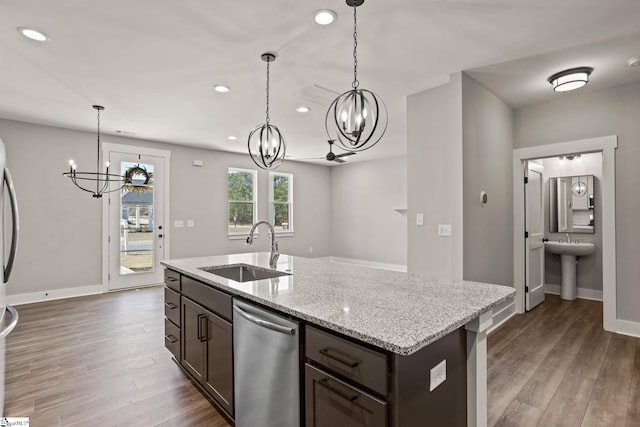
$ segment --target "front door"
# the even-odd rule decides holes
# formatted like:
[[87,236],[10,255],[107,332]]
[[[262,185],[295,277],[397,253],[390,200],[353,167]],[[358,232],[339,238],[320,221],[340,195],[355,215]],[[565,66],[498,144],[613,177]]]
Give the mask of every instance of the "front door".
[[149,155],[143,155],[110,151],[109,157],[113,170],[128,177],[129,182],[121,190],[109,194],[109,273],[108,278],[109,290],[114,290],[163,283],[163,269],[159,262],[165,258],[164,240],[165,230],[164,212],[165,158]]
[[525,305],[527,312],[544,301],[545,295],[544,283],[545,279],[545,249],[543,240],[544,236],[544,197],[542,172],[544,166],[527,161],[525,185],[525,229],[528,236],[525,240],[525,267],[526,271],[525,288]]

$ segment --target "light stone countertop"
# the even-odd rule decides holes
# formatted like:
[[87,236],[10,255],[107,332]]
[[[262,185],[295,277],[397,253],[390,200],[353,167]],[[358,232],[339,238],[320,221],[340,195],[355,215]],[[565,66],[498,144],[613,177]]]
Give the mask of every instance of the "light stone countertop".
[[161,261],[165,266],[219,289],[365,342],[400,355],[410,355],[513,297],[516,291],[512,287],[468,281],[455,281],[405,273],[356,266],[319,259],[280,255],[276,270],[291,272],[290,276],[240,283],[203,271],[198,268],[241,263],[269,268],[269,252],[262,252]]

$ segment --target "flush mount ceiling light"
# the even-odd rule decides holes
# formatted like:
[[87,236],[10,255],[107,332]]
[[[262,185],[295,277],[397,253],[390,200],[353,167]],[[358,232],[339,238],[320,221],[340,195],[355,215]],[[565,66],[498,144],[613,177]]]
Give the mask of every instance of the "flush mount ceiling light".
[[330,10],[325,9],[319,10],[314,13],[314,21],[319,25],[328,25],[334,22],[337,17],[336,13]]
[[237,140],[237,138],[238,137],[231,135],[226,138],[229,140]]
[[37,30],[29,28],[23,27],[18,27],[17,30],[24,36],[32,40],[42,42],[46,41],[49,39],[47,35]]
[[310,108],[305,106],[300,106],[296,108],[296,112],[301,113],[308,113],[310,110]]
[[226,93],[230,92],[230,88],[224,85],[215,85],[214,88],[215,91],[221,93]]
[[548,78],[549,83],[553,86],[554,91],[559,92],[563,92],[570,91],[581,88],[587,84],[589,80],[589,77],[593,70],[591,67],[579,67],[562,71],[555,74]]
[[386,106],[378,95],[366,89],[360,89],[357,73],[357,7],[363,4],[365,0],[345,0],[348,6],[353,7],[354,19],[354,29],[353,33],[354,45],[353,55],[354,61],[354,78],[352,84],[352,89],[337,97],[330,105],[326,115],[325,126],[329,138],[333,140],[342,148],[348,151],[363,151],[375,145],[382,137],[386,131],[388,120]]
[[[73,160],[69,160],[70,171],[62,174],[67,177],[80,189],[87,192],[92,193],[94,198],[101,198],[104,193],[108,193],[120,190],[128,182],[126,177],[118,174],[113,174],[109,172],[110,163],[107,161],[105,164],[106,168],[105,172],[100,172],[100,111],[104,110],[104,106],[94,105],[91,107],[97,110],[97,159],[96,172],[78,172],[76,164]],[[109,188],[112,183],[116,184],[113,188]],[[86,183],[88,187],[84,187],[82,183]],[[95,189],[92,187],[95,183]]]
[[268,52],[261,55],[261,59],[267,63],[266,96],[266,119],[265,123],[257,126],[252,130],[248,138],[248,150],[252,159],[257,166],[263,169],[275,169],[281,164],[285,157],[286,149],[286,143],[284,137],[278,128],[270,123],[269,110],[269,82],[270,63],[275,61],[276,57],[274,53]]
[[628,59],[628,65],[632,67],[640,66],[640,56],[636,56],[638,57],[635,57]]

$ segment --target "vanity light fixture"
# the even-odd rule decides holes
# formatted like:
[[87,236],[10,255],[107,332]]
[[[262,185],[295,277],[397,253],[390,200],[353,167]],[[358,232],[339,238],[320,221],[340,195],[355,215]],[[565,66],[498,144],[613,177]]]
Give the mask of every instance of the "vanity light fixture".
[[[63,176],[70,178],[74,185],[80,189],[87,192],[92,193],[94,198],[101,198],[104,193],[108,193],[118,191],[123,188],[126,184],[131,182],[126,176],[115,174],[109,172],[110,165],[109,161],[105,162],[106,172],[100,172],[100,111],[104,110],[104,106],[94,105],[91,107],[97,110],[97,159],[96,172],[78,172],[76,164],[73,160],[69,160],[69,172],[63,173]],[[82,185],[83,181],[87,183],[88,187]],[[114,187],[110,188],[111,183],[115,184]],[[95,189],[92,187],[95,183]]]
[[359,88],[359,83],[357,73],[357,7],[363,4],[365,0],[345,0],[348,6],[353,7],[354,21],[353,40],[354,38],[353,60],[354,76],[351,89],[338,96],[330,105],[325,118],[325,127],[330,140],[334,140],[342,148],[348,151],[363,151],[372,147],[381,139],[387,128],[388,120],[386,106],[380,97],[371,91]]
[[325,9],[315,11],[314,16],[314,21],[319,25],[325,26],[330,24],[334,22],[337,17],[336,13],[331,10]]
[[588,83],[590,74],[593,72],[593,68],[589,67],[578,67],[559,72],[549,77],[548,81],[553,87],[554,91],[559,92],[564,92],[578,89],[584,86]]
[[275,169],[281,164],[285,157],[286,149],[286,144],[284,136],[275,125],[270,124],[269,109],[269,79],[270,63],[275,61],[276,57],[275,53],[269,52],[261,54],[261,59],[267,63],[266,96],[266,122],[255,127],[248,136],[248,149],[250,156],[255,164],[259,167],[266,170]]
[[37,30],[31,28],[23,27],[18,27],[17,30],[25,37],[35,41],[41,42],[48,41],[49,37],[45,34]]

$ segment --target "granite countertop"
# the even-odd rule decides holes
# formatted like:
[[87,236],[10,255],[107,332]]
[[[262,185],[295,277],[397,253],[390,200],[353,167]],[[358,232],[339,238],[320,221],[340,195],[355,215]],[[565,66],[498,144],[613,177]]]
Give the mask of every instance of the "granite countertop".
[[304,320],[401,355],[410,355],[513,297],[516,291],[512,287],[468,281],[455,281],[405,273],[362,267],[317,259],[280,255],[276,270],[292,273],[288,276],[241,283],[203,271],[198,268],[241,263],[269,268],[269,252],[262,252],[161,261],[163,265],[214,287]]

